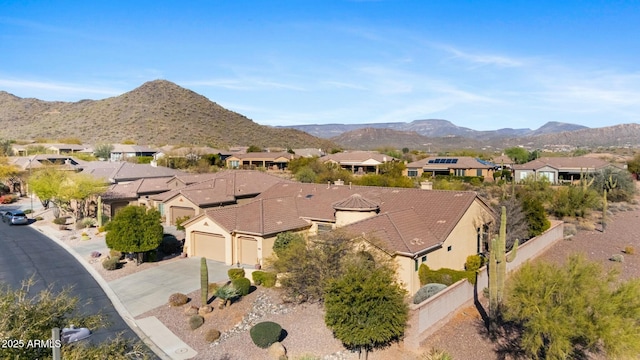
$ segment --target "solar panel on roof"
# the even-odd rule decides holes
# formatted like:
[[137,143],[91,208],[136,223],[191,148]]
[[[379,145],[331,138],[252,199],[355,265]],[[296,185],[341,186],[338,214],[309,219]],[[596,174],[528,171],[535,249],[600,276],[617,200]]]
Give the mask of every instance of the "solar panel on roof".
[[453,160],[452,163],[456,164],[458,160],[457,158],[455,159],[451,159]]
[[433,164],[434,162],[434,160],[428,160],[428,163]]

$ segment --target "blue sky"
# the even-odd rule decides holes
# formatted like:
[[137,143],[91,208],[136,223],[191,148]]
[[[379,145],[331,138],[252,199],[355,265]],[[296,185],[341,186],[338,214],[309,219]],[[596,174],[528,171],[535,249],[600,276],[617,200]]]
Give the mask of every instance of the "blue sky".
[[66,101],[106,98],[127,92],[150,80],[166,79],[198,93],[261,124],[276,125],[410,121],[418,119],[447,119],[455,124],[478,130],[505,128],[537,128],[551,120],[597,127],[640,122],[640,1],[543,1],[368,0],[229,1],[0,1],[0,89],[21,97]]

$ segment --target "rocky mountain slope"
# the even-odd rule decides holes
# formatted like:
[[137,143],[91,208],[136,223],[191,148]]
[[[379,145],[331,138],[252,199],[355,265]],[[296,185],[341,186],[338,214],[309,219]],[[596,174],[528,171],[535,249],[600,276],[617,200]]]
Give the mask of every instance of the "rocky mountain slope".
[[260,125],[242,115],[226,109],[203,96],[165,80],[149,81],[137,88],[122,95],[101,100],[84,100],[76,102],[51,102],[30,98],[20,98],[0,90],[0,119],[1,137],[8,139],[47,139],[52,140],[75,138],[87,143],[107,142],[116,143],[131,140],[139,144],[150,145],[181,144],[206,145],[222,148],[235,145],[255,145],[265,147],[314,147],[325,148],[334,146],[330,141],[312,136],[299,130],[278,128]]

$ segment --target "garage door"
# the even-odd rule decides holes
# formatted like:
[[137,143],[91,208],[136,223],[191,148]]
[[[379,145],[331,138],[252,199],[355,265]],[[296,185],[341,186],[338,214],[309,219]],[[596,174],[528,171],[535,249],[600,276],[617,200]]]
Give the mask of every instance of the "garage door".
[[257,263],[258,259],[257,240],[250,238],[240,238],[240,260],[242,264],[253,265]]
[[193,241],[194,247],[193,254],[197,257],[204,257],[215,261],[226,262],[226,252],[225,239],[223,236],[216,234],[210,234],[197,232],[193,232]]
[[195,211],[193,208],[185,207],[171,207],[171,225],[175,225],[176,223],[176,219],[181,218],[187,217],[191,218],[195,216]]

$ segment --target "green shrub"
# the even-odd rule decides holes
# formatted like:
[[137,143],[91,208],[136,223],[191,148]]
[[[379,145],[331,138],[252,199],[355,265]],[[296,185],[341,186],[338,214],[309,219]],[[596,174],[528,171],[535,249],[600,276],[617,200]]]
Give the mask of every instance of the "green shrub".
[[244,278],[233,279],[232,282],[232,286],[236,289],[237,289],[241,296],[245,296],[249,294],[251,283],[249,279],[242,277]]
[[174,254],[182,252],[182,244],[175,236],[168,234],[164,234],[162,241],[158,249],[165,254]]
[[476,275],[475,271],[461,271],[445,268],[434,270],[429,269],[425,264],[421,264],[419,271],[419,277],[421,285],[423,286],[427,284],[434,283],[444,284],[448,286],[462,279],[467,279],[471,284],[475,284],[476,279]]
[[432,283],[424,286],[419,289],[414,296],[413,301],[414,304],[419,304],[442,290],[446,289],[447,285],[434,283]]
[[286,250],[290,245],[292,243],[298,242],[299,243],[305,241],[303,236],[300,234],[289,232],[285,232],[283,233],[279,233],[276,238],[272,247],[273,251],[277,256],[281,256],[282,252]]
[[111,258],[107,259],[102,262],[103,268],[110,271],[118,269],[119,265],[119,258]]
[[120,259],[122,258],[122,254],[121,252],[116,250],[110,249],[109,251],[109,255],[111,258],[115,258]]
[[100,234],[101,233],[106,231],[106,226],[101,226],[100,227],[99,226],[97,230]]
[[267,322],[262,322],[255,325],[250,329],[250,335],[255,345],[261,348],[267,348],[274,343],[279,341],[282,331],[282,329],[280,325],[274,322],[266,321]]
[[208,342],[213,342],[219,339],[221,334],[219,330],[215,329],[208,329],[205,334],[205,340]]
[[84,228],[89,228],[95,226],[96,222],[95,219],[91,218],[85,218],[83,219],[82,219],[81,223]]
[[421,286],[427,285],[429,272],[430,270],[426,264],[422,263],[419,267],[418,272],[419,279]]
[[194,315],[190,317],[188,322],[191,329],[194,330],[198,328],[204,324],[204,319],[202,316],[198,315]]
[[610,261],[619,262],[621,263],[624,262],[624,256],[621,254],[613,254],[609,259]]
[[228,276],[230,280],[232,280],[245,277],[245,270],[242,268],[232,268],[228,270]]
[[467,257],[465,265],[465,269],[468,271],[473,272],[477,272],[483,264],[483,258],[479,255],[471,255]]
[[65,225],[67,221],[67,218],[63,217],[58,217],[53,219],[53,223],[57,225]]
[[270,288],[275,286],[277,279],[277,274],[273,272],[265,272],[263,276],[262,282],[262,286],[267,287],[265,288]]
[[176,218],[175,223],[177,231],[178,230],[185,230],[184,226],[182,226],[183,223],[190,219],[190,216],[183,216],[185,217],[180,217]]
[[169,300],[168,301],[171,306],[181,306],[187,303],[189,300],[188,296],[182,293],[174,293],[169,296]]
[[256,285],[261,285],[268,288],[275,286],[275,285],[277,278],[277,274],[272,272],[258,271],[253,271],[252,276],[253,280]]
[[23,212],[26,214],[30,214],[34,211],[31,209],[25,209]]

